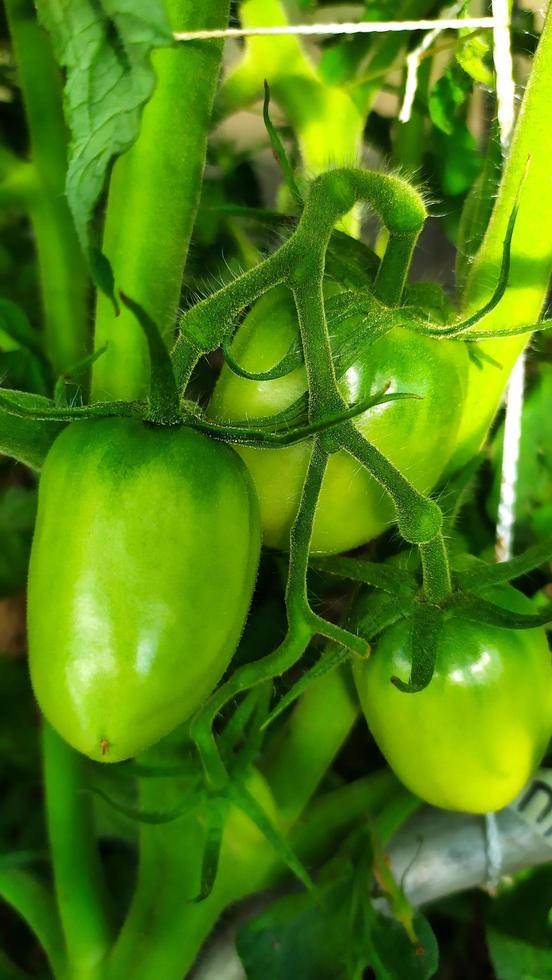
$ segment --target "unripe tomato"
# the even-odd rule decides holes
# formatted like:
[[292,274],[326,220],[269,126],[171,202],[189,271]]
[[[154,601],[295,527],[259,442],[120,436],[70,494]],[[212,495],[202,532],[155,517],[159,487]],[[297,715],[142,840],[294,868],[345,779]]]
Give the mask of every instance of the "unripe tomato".
[[126,418],[73,423],[57,438],[46,460],[40,481],[38,515],[30,563],[28,604],[30,669],[35,695],[47,719],[69,743],[93,759],[115,763],[144,750],[189,717],[220,679],[228,665],[241,634],[253,590],[260,548],[258,507],[247,470],[235,452],[188,427],[159,428]]
[[[363,710],[374,738],[392,769],[407,787],[429,803],[447,809],[478,813],[493,812],[509,804],[525,785],[543,757],[552,733],[552,661],[544,629],[516,631],[469,622],[452,616],[445,620],[439,642],[435,673],[428,687],[416,694],[400,692],[389,680],[395,675],[407,682],[410,673],[411,645],[409,622],[402,620],[382,635],[369,660],[354,666],[355,678]],[[535,612],[529,599],[509,586],[491,589],[485,594],[498,605],[516,612]]]
[[[468,360],[464,345],[450,341],[436,341],[396,328],[364,350],[342,377],[339,388],[350,404],[382,390],[389,383],[389,392],[409,392],[422,398],[379,405],[356,420],[359,430],[384,453],[419,490],[426,492],[435,485],[453,449],[458,427]],[[356,460],[342,452],[330,458],[316,512],[311,550],[316,553],[335,553],[359,546],[380,534],[394,520],[394,509],[386,493]],[[310,452],[309,440],[284,449],[264,450],[241,446],[238,450],[253,477],[260,504],[264,543],[270,546],[287,550],[290,527],[297,510]],[[275,289],[266,294],[253,308],[238,331],[232,350],[239,363],[252,373],[264,372],[279,362],[299,334],[293,299],[286,288]],[[304,366],[278,380],[255,382],[233,374],[226,365],[220,374],[211,405],[212,414],[229,419],[253,419],[283,411],[306,391]]]

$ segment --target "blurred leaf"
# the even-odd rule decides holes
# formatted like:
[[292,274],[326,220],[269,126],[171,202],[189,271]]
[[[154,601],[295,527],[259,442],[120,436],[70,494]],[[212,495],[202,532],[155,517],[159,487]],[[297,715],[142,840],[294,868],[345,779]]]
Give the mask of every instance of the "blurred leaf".
[[4,349],[14,349],[5,343],[9,339],[15,347],[23,347],[40,356],[42,352],[40,341],[36,331],[32,328],[26,315],[17,304],[5,299],[0,299],[0,346]]
[[497,980],[552,980],[552,923],[550,917],[550,910],[552,902],[552,868],[548,864],[531,873],[510,891],[500,896],[490,905],[487,926],[487,940],[491,959]]
[[[490,63],[491,51],[490,34],[485,30],[466,40],[461,44],[456,52],[456,61],[473,80],[487,87],[493,87],[494,77]],[[468,28],[459,32],[460,37],[472,33]]]
[[451,136],[446,136],[439,128],[433,131],[433,148],[434,163],[439,176],[441,187],[444,194],[454,197],[463,193],[470,188],[481,169],[482,163],[481,157],[475,140],[464,121],[460,118],[455,124]]
[[434,125],[447,135],[452,135],[455,131],[456,122],[472,88],[472,82],[469,76],[463,71],[451,66],[437,81],[430,92],[428,105],[430,117]]
[[378,965],[374,964],[374,971],[378,980],[428,980],[435,975],[438,967],[438,948],[435,936],[427,920],[421,913],[417,912],[413,919],[413,925],[418,941],[417,947],[411,943],[403,926],[393,919],[380,914],[372,927],[371,938],[375,951],[380,961]]
[[12,486],[0,491],[0,596],[10,595],[22,589],[26,580],[28,561],[36,510],[36,491],[22,487]]
[[68,199],[83,250],[91,263],[98,285],[109,294],[112,290],[106,258],[100,256],[91,241],[90,226],[94,209],[104,185],[108,169],[115,157],[125,152],[134,142],[138,134],[142,109],[154,89],[155,75],[149,59],[152,49],[172,44],[172,36],[161,0],[104,0],[99,4],[92,0],[37,0],[39,17],[51,35],[57,59],[66,70],[65,111],[72,138],[66,185]]
[[279,900],[240,929],[237,939],[237,948],[249,980],[290,980],[293,976],[305,980],[344,980],[348,977],[346,948],[351,887],[349,878],[327,884],[320,892],[318,901],[308,892],[286,896]]

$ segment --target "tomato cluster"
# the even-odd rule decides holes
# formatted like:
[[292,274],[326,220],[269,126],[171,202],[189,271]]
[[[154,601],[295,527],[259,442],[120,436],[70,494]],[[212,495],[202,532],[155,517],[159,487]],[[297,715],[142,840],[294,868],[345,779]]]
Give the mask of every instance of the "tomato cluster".
[[[341,393],[350,404],[388,387],[389,392],[409,392],[419,399],[391,402],[372,409],[355,421],[359,429],[422,493],[433,489],[454,450],[460,421],[469,360],[463,343],[436,340],[395,328],[366,347],[347,369],[340,382]],[[330,460],[317,507],[311,544],[311,552],[332,554],[358,547],[382,533],[393,521],[393,507],[383,488],[351,457],[342,451]],[[237,447],[254,481],[260,505],[264,544],[287,550],[290,527],[297,511],[309,457],[310,443],[304,442],[286,449],[263,450],[247,447]],[[270,370],[281,360],[298,336],[299,330],[293,300],[287,289],[274,289],[258,302],[241,326],[232,350],[240,365],[252,373]],[[278,380],[257,381],[238,376],[224,366],[210,407],[219,417],[231,419],[253,419],[276,414],[290,407],[307,389],[304,366]]]

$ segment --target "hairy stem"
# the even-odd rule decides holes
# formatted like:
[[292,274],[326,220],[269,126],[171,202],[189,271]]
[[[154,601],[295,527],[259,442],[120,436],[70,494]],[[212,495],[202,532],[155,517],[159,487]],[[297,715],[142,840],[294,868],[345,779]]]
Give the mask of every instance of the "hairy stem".
[[[129,297],[140,304],[159,327],[166,338],[171,338],[175,325],[185,263],[200,196],[211,112],[220,67],[221,45],[215,41],[155,52],[153,59],[157,74],[157,88],[144,110],[140,134],[134,146],[116,162],[111,180],[105,225],[103,249],[112,264],[117,282]],[[147,348],[131,310],[123,310],[117,319],[109,299],[101,294],[97,297],[96,342],[98,347],[109,341],[109,349],[95,366],[93,391],[96,398],[114,397],[127,398],[141,397],[145,393],[148,376]],[[173,29],[224,28],[228,22],[229,0],[168,0],[167,11]]]
[[[549,8],[547,17],[517,121],[512,143],[486,234],[469,273],[462,304],[466,313],[480,308],[492,293],[499,276],[508,224],[519,195],[518,213],[512,240],[509,282],[502,299],[481,324],[482,328],[497,329],[534,323],[539,317],[547,297],[552,267],[552,172],[550,166],[549,136],[552,119],[550,93],[552,82],[552,8]],[[450,471],[461,467],[479,450],[498,406],[512,367],[530,337],[526,335],[507,339],[491,340],[482,344],[483,350],[502,364],[502,370],[488,366],[483,371],[471,365],[467,393],[456,452],[448,467]]]

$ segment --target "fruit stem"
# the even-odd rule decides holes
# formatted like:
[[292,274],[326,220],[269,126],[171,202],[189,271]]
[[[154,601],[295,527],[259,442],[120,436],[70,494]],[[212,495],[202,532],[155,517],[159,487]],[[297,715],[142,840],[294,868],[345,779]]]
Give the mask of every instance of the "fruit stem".
[[424,593],[428,602],[439,606],[450,594],[452,589],[449,562],[443,534],[439,533],[432,541],[418,545],[422,564]]

